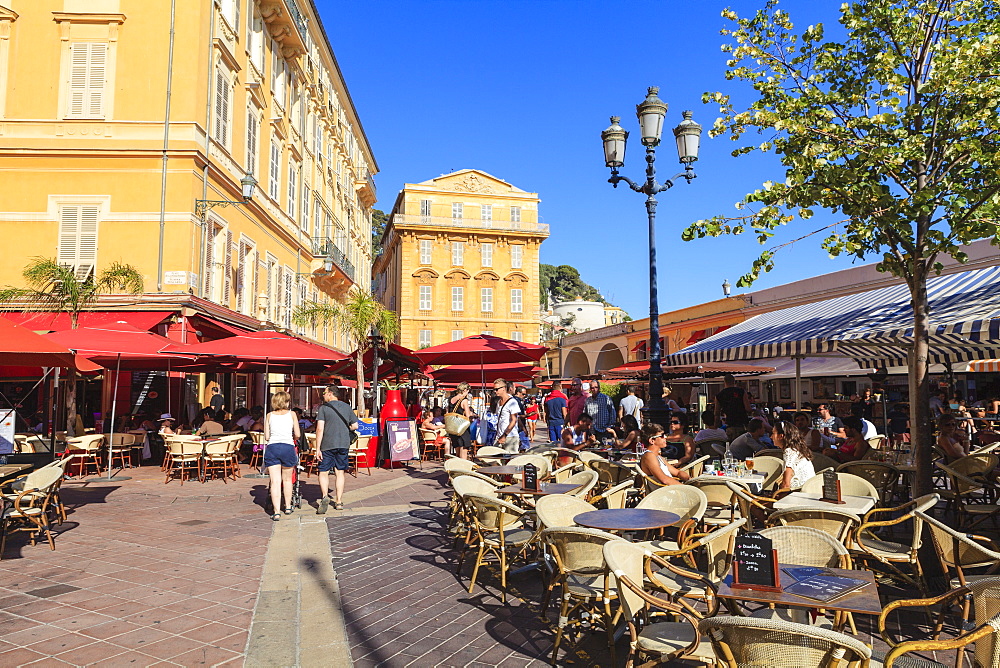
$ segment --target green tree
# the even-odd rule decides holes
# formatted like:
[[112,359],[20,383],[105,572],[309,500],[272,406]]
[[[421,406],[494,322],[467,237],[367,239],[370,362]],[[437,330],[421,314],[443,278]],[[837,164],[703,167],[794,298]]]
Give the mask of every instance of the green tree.
[[387,226],[388,220],[388,216],[382,211],[378,209],[373,209],[371,215],[372,252],[373,257],[377,256],[381,253],[382,249],[383,236]]
[[[727,78],[751,84],[755,94],[747,109],[736,109],[727,94],[706,92],[703,101],[720,103],[722,114],[709,134],[740,142],[749,131],[762,135],[761,143],[746,143],[732,151],[735,157],[758,151],[776,153],[785,169],[785,179],[768,182],[737,204],[741,215],[697,221],[684,231],[684,239],[752,232],[763,246],[779,225],[811,217],[814,209],[827,209],[843,220],[810,234],[825,234],[822,245],[831,255],[879,256],[879,269],[903,278],[910,290],[914,315],[914,345],[908,361],[913,432],[918,468],[916,495],[929,491],[931,462],[927,372],[929,315],[926,285],[929,274],[940,272],[942,254],[966,261],[959,245],[997,236],[1000,144],[997,126],[1000,85],[994,66],[1000,53],[1000,13],[995,0],[861,0],[840,6],[843,37],[827,41],[823,25],[811,25],[797,34],[789,15],[772,0],[748,19],[728,9],[722,15],[736,24],[722,32],[730,37]],[[776,247],[765,250],[737,284],[746,287],[773,265]]]
[[[144,288],[143,275],[134,267],[125,263],[114,262],[96,275],[90,273],[83,279],[79,278],[74,267],[62,265],[52,258],[33,257],[22,271],[22,276],[27,287],[6,286],[0,289],[0,311],[51,311],[68,314],[73,330],[78,327],[80,313],[97,302],[101,295],[118,293],[141,294]],[[70,368],[67,377],[66,402],[67,419],[66,430],[69,436],[76,436],[76,370]]]
[[369,336],[374,327],[388,342],[397,336],[400,328],[398,315],[387,309],[369,292],[355,288],[344,303],[331,303],[307,302],[296,308],[292,315],[293,322],[300,326],[314,326],[323,323],[339,327],[352,338],[357,346],[356,357],[356,374],[360,398],[364,385],[363,366],[362,362],[364,354],[371,345]]
[[562,301],[573,300],[579,297],[585,300],[607,303],[597,289],[583,281],[578,270],[570,265],[555,266],[546,264],[540,264],[540,295],[543,303],[547,305],[549,294],[555,301]]

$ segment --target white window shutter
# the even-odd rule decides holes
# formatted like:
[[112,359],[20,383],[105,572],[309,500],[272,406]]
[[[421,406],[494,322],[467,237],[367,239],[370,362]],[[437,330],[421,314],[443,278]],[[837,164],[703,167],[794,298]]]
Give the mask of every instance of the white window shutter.
[[252,109],[248,111],[247,118],[246,160],[246,168],[249,174],[257,174],[258,138],[258,120],[255,113]]
[[220,64],[217,69],[216,80],[215,130],[214,135],[216,140],[224,145],[228,145],[229,128],[230,90],[229,80],[224,67]]
[[245,300],[245,285],[247,257],[250,249],[246,244],[240,243],[239,248],[238,263],[236,271],[236,310],[240,312],[244,312]]
[[94,117],[104,117],[103,102],[107,68],[107,44],[99,43],[90,43],[90,64],[88,76],[88,104],[87,113]]
[[73,268],[78,279],[83,281],[94,273],[96,267],[99,212],[99,206],[68,206],[60,209],[60,220],[57,261],[61,265]]
[[226,230],[225,245],[223,251],[224,255],[223,270],[223,291],[220,303],[227,305],[229,304],[232,286],[232,266],[233,246],[232,231]]
[[207,299],[212,299],[214,290],[213,290],[215,270],[215,240],[216,230],[210,222],[206,228],[206,236],[205,261],[203,269],[204,279],[204,294]]
[[70,44],[69,86],[67,115],[71,117],[104,117],[104,92],[107,73],[107,43],[77,42]]

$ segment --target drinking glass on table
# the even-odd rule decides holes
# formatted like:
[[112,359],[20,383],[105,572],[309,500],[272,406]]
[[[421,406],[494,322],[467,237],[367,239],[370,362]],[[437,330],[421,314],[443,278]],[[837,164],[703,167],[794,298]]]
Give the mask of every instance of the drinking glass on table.
[[746,470],[747,468],[748,473],[752,473],[754,470],[754,461],[753,457],[747,457],[745,460]]

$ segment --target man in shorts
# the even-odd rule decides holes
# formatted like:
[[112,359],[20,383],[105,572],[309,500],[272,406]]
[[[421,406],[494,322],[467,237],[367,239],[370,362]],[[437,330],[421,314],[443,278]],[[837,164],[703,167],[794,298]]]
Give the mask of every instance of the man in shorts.
[[321,495],[317,508],[317,514],[325,514],[329,506],[329,471],[336,470],[334,508],[338,510],[343,510],[342,498],[346,471],[349,465],[348,453],[351,442],[351,432],[358,428],[358,418],[349,405],[340,400],[340,388],[335,385],[329,385],[324,389],[323,398],[325,403],[320,406],[317,415],[316,433],[318,473]]

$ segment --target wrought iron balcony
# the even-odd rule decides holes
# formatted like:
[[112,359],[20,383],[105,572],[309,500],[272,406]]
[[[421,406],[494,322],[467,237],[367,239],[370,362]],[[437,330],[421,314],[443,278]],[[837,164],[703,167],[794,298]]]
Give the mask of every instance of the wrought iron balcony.
[[312,253],[314,257],[321,258],[325,258],[333,262],[352,282],[355,281],[355,267],[348,259],[344,252],[336,246],[332,239],[328,237],[312,237]]

